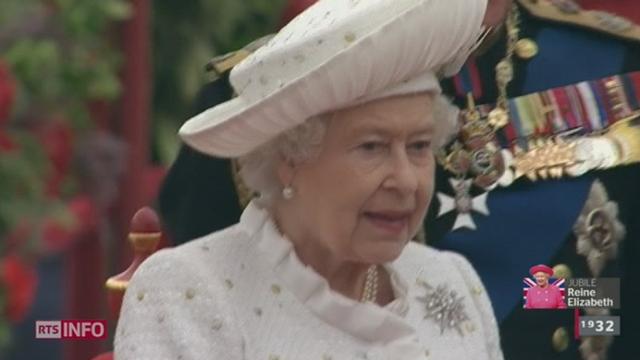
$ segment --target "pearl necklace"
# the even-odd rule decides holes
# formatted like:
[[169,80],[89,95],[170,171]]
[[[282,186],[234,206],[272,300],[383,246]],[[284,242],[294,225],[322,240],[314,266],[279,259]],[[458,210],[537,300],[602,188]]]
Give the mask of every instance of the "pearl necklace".
[[[378,269],[377,265],[371,265],[367,270],[363,292],[361,297],[360,302],[375,302],[377,298],[378,288]],[[273,223],[275,228],[279,234],[283,237],[285,236],[281,230],[278,222],[274,220]]]
[[371,265],[367,270],[363,291],[360,302],[375,302],[377,298],[378,288],[378,269],[377,265]]
[[[362,291],[362,295],[360,298],[360,302],[375,302],[378,297],[378,265],[371,265],[367,270],[367,276],[364,281],[364,288]],[[280,226],[277,221],[273,220],[273,224],[279,234],[284,237],[284,233],[280,230]]]

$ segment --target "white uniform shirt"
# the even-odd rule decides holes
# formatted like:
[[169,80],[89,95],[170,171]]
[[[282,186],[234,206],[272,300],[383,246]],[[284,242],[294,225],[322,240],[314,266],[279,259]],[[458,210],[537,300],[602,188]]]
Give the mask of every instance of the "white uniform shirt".
[[[381,360],[498,360],[502,358],[496,321],[488,298],[476,273],[464,258],[453,253],[440,251],[410,242],[397,260],[384,266],[390,274],[396,299],[384,307],[352,300],[330,289],[325,279],[299,261],[290,242],[279,234],[266,211],[252,203],[245,210],[238,224],[175,248],[159,251],[144,262],[136,272],[126,292],[115,339],[115,360],[178,360],[204,359],[255,360],[327,360],[358,359]],[[453,296],[460,300],[457,309],[446,301]]]

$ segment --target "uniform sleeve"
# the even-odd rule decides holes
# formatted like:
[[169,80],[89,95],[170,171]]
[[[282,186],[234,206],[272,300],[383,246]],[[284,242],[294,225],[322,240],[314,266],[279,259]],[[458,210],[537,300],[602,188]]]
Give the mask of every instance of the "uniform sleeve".
[[472,295],[471,299],[480,315],[482,324],[483,331],[485,335],[487,352],[491,360],[503,360],[504,358],[500,344],[499,329],[491,303],[481,280],[469,262],[465,258],[458,254],[450,253],[454,263],[462,275],[463,278]]
[[173,360],[220,359],[238,360],[243,359],[243,339],[233,322],[233,317],[229,309],[221,300],[221,290],[212,287],[215,281],[204,281],[193,263],[182,258],[178,251],[171,249],[158,252],[146,260],[135,273],[124,296],[123,304],[115,336],[114,353],[116,360],[158,360],[169,359]]

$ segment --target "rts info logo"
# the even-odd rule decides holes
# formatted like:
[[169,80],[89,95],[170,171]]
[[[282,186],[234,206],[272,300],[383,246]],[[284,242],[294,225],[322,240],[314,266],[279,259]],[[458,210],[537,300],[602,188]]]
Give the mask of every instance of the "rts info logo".
[[95,340],[107,338],[107,324],[106,320],[56,320],[54,321],[36,321],[35,328],[35,337],[38,339],[52,339],[75,340]]

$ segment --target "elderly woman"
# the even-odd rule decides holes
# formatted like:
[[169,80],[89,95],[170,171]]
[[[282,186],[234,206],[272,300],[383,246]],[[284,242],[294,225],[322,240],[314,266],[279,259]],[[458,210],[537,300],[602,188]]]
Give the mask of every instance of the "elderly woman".
[[139,267],[126,293],[115,342],[116,359],[385,359],[402,360],[433,359],[502,359],[494,314],[478,276],[463,257],[410,242],[420,227],[433,191],[434,149],[444,142],[458,114],[440,97],[437,76],[455,73],[484,33],[486,1],[386,0],[321,0],[287,25],[274,39],[232,70],[230,80],[238,96],[191,119],[179,131],[184,141],[206,154],[240,159],[242,180],[260,196],[248,205],[238,224],[175,248],[158,252]]
[[549,284],[549,279],[554,273],[552,268],[546,265],[540,264],[530,268],[530,275],[534,277],[536,281],[536,285],[528,290],[526,298],[525,309],[566,309],[567,307],[564,301],[560,288],[552,284]]

